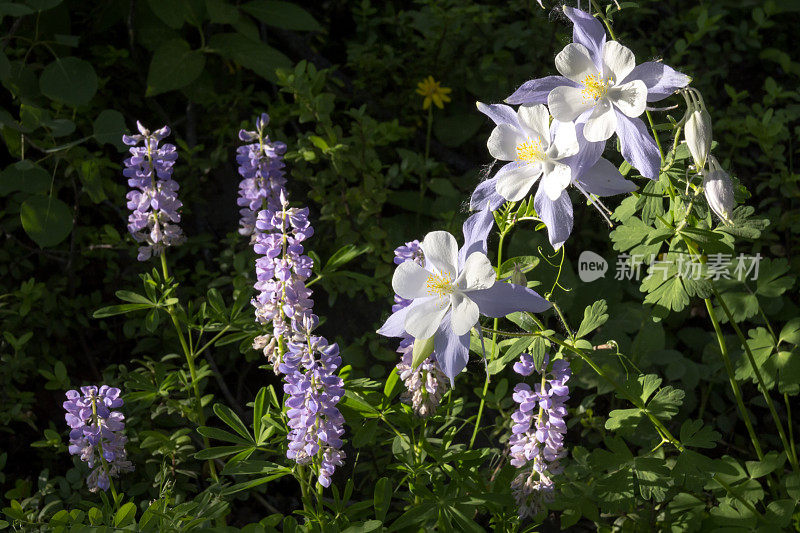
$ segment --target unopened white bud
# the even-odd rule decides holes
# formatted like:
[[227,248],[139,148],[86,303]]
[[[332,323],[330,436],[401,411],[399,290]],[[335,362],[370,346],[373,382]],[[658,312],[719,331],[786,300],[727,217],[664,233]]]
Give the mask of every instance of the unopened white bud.
[[704,167],[711,148],[712,140],[712,128],[711,119],[705,108],[696,108],[689,116],[685,125],[685,134],[687,145],[699,172]]
[[728,174],[723,169],[718,169],[705,173],[703,181],[704,193],[711,210],[725,222],[732,225],[730,217],[735,205],[733,184]]

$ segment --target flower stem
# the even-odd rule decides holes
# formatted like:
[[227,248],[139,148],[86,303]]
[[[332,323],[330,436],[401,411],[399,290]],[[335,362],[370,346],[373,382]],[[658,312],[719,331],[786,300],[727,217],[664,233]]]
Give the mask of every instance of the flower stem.
[[[487,370],[486,374],[477,416],[473,432],[470,441],[468,449],[472,449],[478,433],[485,404],[485,399],[488,392],[490,377]],[[499,323],[499,319],[495,318],[493,322],[494,330],[492,339],[493,341],[489,360],[492,361],[496,355],[495,351],[497,346],[497,337],[498,333],[496,331]],[[505,231],[501,232],[498,245],[497,263],[498,275],[502,260],[502,250],[505,237],[510,226]]]
[[792,452],[793,447],[789,443],[787,439],[786,434],[771,397],[766,387],[760,371],[756,363],[750,347],[737,323],[734,319],[727,305],[716,288],[712,285],[712,289],[716,298],[734,329],[744,349],[759,386],[778,431],[788,459],[794,471],[799,473],[800,469],[797,458]]
[[[203,426],[206,421],[202,403],[202,397],[200,392],[195,364],[195,360],[196,354],[194,354],[187,343],[173,305],[167,307],[168,313],[174,326],[184,353],[190,373],[191,383],[195,398],[195,412],[198,425]],[[164,250],[160,255],[162,270],[164,278],[164,283],[169,277],[169,273],[166,258],[166,251]],[[219,481],[213,459],[209,459],[208,464],[209,472],[212,478],[215,482]],[[202,437],[205,448],[210,448],[210,443],[209,438],[203,435]]]
[[733,367],[728,352],[721,328],[714,312],[713,306],[709,299],[705,299],[705,304],[719,344],[721,353],[735,398],[754,448],[759,459],[763,461],[764,457],[757,435],[755,434],[749,414],[745,407],[740,388],[736,379]]

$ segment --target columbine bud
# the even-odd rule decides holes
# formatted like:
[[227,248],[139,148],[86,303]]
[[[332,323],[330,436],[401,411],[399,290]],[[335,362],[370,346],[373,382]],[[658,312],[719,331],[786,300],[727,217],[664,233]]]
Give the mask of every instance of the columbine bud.
[[712,139],[712,128],[711,119],[705,108],[696,108],[688,117],[685,127],[685,134],[687,145],[699,172],[704,167],[711,147]]
[[710,208],[716,214],[726,223],[732,224],[730,216],[735,206],[734,192],[732,181],[726,172],[721,169],[715,169],[705,174],[703,181],[704,193]]
[[525,287],[527,286],[527,281],[526,277],[519,264],[515,263],[514,265],[514,269],[511,275],[510,279],[511,283]]

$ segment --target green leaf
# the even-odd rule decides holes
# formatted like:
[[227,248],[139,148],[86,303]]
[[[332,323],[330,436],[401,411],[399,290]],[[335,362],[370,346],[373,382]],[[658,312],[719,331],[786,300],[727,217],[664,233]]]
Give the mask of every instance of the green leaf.
[[236,6],[230,5],[225,1],[221,0],[206,0],[206,7],[209,18],[212,22],[222,24],[233,24],[239,19],[239,12]]
[[72,211],[66,204],[57,198],[37,195],[27,199],[20,207],[20,218],[23,228],[30,238],[43,248],[52,247],[60,243],[71,233],[73,225]]
[[153,55],[148,72],[146,96],[154,96],[165,92],[182,88],[196,80],[202,72],[205,66],[205,57],[202,52],[191,50],[189,44],[182,39],[172,39],[161,44]]
[[231,445],[229,446],[222,446],[207,448],[199,451],[194,454],[194,457],[199,460],[218,459],[216,458],[224,457],[243,452],[243,451],[252,450],[252,446],[248,445]]
[[463,144],[475,135],[483,124],[484,120],[481,116],[475,113],[461,113],[453,115],[441,117],[437,116],[436,120],[433,123],[433,132],[437,140],[446,146],[454,148]]
[[128,302],[133,303],[147,304],[152,306],[156,304],[153,302],[146,297],[140,294],[136,293],[132,291],[124,290],[120,290],[115,292],[115,296],[121,300]]
[[52,180],[51,175],[44,169],[28,160],[23,160],[9,166],[0,173],[0,197],[16,191],[20,191],[33,194],[41,194],[45,193],[49,190]]
[[382,477],[376,482],[374,493],[373,504],[375,511],[375,517],[382,522],[385,521],[386,516],[390,506],[393,491],[391,481],[386,477]]
[[39,80],[40,91],[49,98],[69,105],[78,106],[88,104],[97,91],[97,76],[91,64],[76,57],[64,57],[56,60],[44,68]]
[[283,466],[269,461],[259,460],[246,460],[226,465],[221,473],[225,475],[251,475],[256,474],[261,475],[268,474],[272,474],[278,471],[290,470]]
[[120,151],[124,151],[126,146],[122,141],[122,136],[127,130],[124,117],[120,112],[112,109],[105,109],[98,115],[93,124],[93,137],[101,144],[112,144]]
[[531,337],[522,337],[515,340],[513,344],[507,349],[503,355],[489,362],[487,368],[487,373],[490,375],[494,375],[502,371],[507,365],[513,361],[528,348],[532,341]]
[[184,20],[184,12],[186,8],[184,4],[183,0],[147,0],[148,5],[156,16],[169,27],[175,29],[179,29],[183,26]]
[[684,390],[676,389],[671,386],[666,386],[658,391],[654,397],[650,401],[647,406],[648,411],[658,418],[663,419],[668,419],[677,414],[685,396]]
[[114,516],[114,526],[119,527],[125,527],[134,523],[137,509],[136,506],[132,501],[121,506]]
[[321,29],[319,23],[307,11],[292,3],[278,0],[255,0],[242,5],[242,9],[268,25],[294,31],[317,31]]
[[146,309],[153,307],[153,304],[125,304],[121,305],[108,306],[97,310],[92,314],[93,318],[104,318],[117,315],[130,313],[131,312]]
[[786,461],[786,457],[785,453],[779,453],[776,451],[771,451],[764,456],[763,460],[755,461],[746,461],[745,464],[749,476],[754,479],[762,477],[783,467],[783,466]]
[[583,337],[592,331],[603,325],[607,321],[609,316],[607,313],[608,307],[605,300],[600,300],[593,303],[590,307],[586,307],[583,319],[578,329],[577,337]]
[[795,277],[790,275],[784,276],[789,270],[789,265],[787,260],[782,258],[772,260],[765,258],[759,262],[758,276],[756,282],[757,287],[755,292],[759,295],[768,298],[776,298],[792,287],[795,282]]
[[429,517],[435,514],[438,508],[437,504],[429,502],[424,502],[412,507],[391,524],[391,526],[388,531],[391,532],[400,530],[416,524],[421,524]]
[[252,444],[252,441],[235,434],[229,432],[222,429],[205,426],[200,426],[197,430],[200,434],[212,439],[218,440],[223,442],[227,442],[239,445],[248,445]]
[[795,317],[788,321],[781,330],[779,337],[779,342],[787,342],[796,345],[800,345],[800,317]]
[[245,425],[238,416],[230,408],[222,404],[218,403],[213,406],[213,410],[220,419],[248,442],[254,442],[253,438]]
[[608,418],[605,423],[605,429],[612,431],[620,431],[631,432],[637,428],[643,417],[643,412],[637,408],[630,408],[628,409],[618,409],[610,411]]
[[710,449],[715,447],[716,441],[720,438],[720,434],[714,430],[709,426],[704,425],[701,420],[687,420],[681,425],[680,432],[680,440],[685,446]]
[[348,244],[336,251],[328,260],[322,270],[323,275],[334,271],[361,255],[372,250],[372,249],[369,245],[361,246],[356,246],[352,244]]
[[271,82],[277,82],[276,68],[287,68],[292,65],[292,61],[282,53],[261,42],[254,41],[239,33],[220,33],[212,36],[208,44],[210,48],[229,60],[234,61],[247,68]]
[[646,500],[654,500],[658,502],[664,501],[668,487],[668,482],[670,471],[666,466],[664,459],[653,457],[636,457],[634,460],[634,471],[641,496]]

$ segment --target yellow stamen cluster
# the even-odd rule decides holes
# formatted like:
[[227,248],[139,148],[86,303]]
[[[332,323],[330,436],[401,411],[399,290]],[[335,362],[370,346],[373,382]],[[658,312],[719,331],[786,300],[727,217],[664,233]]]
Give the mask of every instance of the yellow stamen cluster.
[[432,274],[426,282],[426,287],[428,294],[442,298],[453,293],[454,292],[453,279],[451,273],[446,273],[442,274]]
[[528,163],[533,163],[542,161],[545,156],[542,146],[541,140],[537,139],[533,140],[528,140],[517,145],[516,150],[517,156],[517,160]]
[[598,76],[594,75],[587,75],[582,82],[584,86],[582,93],[584,100],[596,100],[606,95],[613,79],[611,78],[605,80]]

